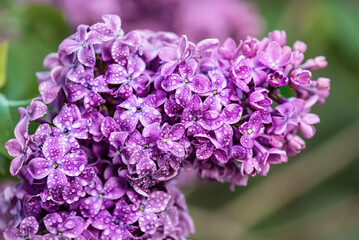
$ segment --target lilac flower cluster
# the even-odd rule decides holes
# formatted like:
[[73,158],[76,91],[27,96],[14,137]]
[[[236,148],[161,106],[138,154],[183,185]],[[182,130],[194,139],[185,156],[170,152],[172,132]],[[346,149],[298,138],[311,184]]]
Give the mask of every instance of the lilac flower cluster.
[[50,54],[43,63],[51,71],[38,74],[40,97],[35,99],[26,109],[20,109],[20,120],[15,129],[15,137],[6,144],[9,154],[15,158],[11,164],[11,173],[23,180],[16,194],[12,194],[13,202],[17,202],[14,219],[5,233],[5,239],[185,239],[194,229],[183,196],[176,186],[176,177],[185,166],[191,166],[201,178],[245,186],[248,176],[267,175],[270,165],[286,162],[288,155],[295,155],[303,149],[305,144],[298,131],[306,138],[311,138],[315,132],[314,124],[319,123],[319,117],[311,112],[313,104],[322,104],[329,93],[329,79],[323,78],[314,81],[310,71],[326,67],[325,59],[321,57],[303,62],[306,45],[297,41],[292,48],[286,45],[286,32],[275,31],[262,40],[249,37],[238,45],[232,39],[228,39],[221,45],[217,39],[207,39],[195,44],[187,40],[186,36],[180,36],[167,32],[133,31],[125,34],[121,27],[120,17],[113,15],[104,15],[104,22],[90,26],[80,25],[75,33],[60,44],[58,53]]

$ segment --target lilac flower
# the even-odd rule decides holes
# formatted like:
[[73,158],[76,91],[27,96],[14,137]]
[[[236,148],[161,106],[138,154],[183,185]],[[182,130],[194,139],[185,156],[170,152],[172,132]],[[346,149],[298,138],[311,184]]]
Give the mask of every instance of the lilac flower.
[[240,132],[244,135],[240,138],[240,142],[244,148],[252,148],[254,145],[254,139],[261,135],[264,131],[264,126],[261,124],[262,120],[261,112],[257,111],[256,112],[252,114],[248,122],[243,123],[240,127]]
[[126,180],[116,177],[112,177],[107,180],[104,186],[99,178],[95,178],[94,183],[95,186],[87,186],[86,191],[91,197],[83,198],[80,204],[80,208],[81,214],[85,217],[93,217],[100,211],[103,206],[109,207],[114,204],[110,200],[116,200],[121,198],[126,192],[127,188],[127,184]]
[[143,126],[147,126],[153,123],[161,121],[161,114],[154,108],[158,106],[149,105],[144,98],[138,98],[134,95],[133,95],[118,106],[127,110],[122,112],[120,116],[118,121],[120,125],[121,130],[124,131],[133,132],[135,129],[139,120]]
[[175,156],[180,157],[184,157],[185,155],[185,151],[182,145],[178,142],[183,136],[185,132],[185,127],[184,125],[180,123],[174,124],[174,125],[170,127],[168,123],[165,123],[161,128],[156,124],[152,124],[145,128],[143,133],[145,137],[146,136],[154,135],[154,139],[158,138],[157,143],[158,148],[165,152],[169,151],[170,152]]
[[129,56],[130,47],[136,47],[140,41],[140,37],[137,31],[131,31],[126,36],[121,28],[121,20],[118,16],[112,15],[104,15],[103,19],[106,23],[97,23],[90,28],[95,31],[93,32],[98,32],[105,43],[103,45],[103,51],[102,56],[105,61],[108,61],[112,59],[121,64],[123,64],[123,60],[124,60]]
[[213,70],[208,73],[210,80],[211,78],[212,84],[212,89],[210,89],[210,92],[204,103],[204,104],[208,109],[217,111],[218,112],[221,110],[222,106],[225,106],[229,104],[229,89],[226,89],[227,83],[227,82],[225,78],[221,72],[217,70]]
[[149,234],[153,234],[158,226],[158,218],[156,214],[157,213],[163,212],[166,208],[170,200],[171,196],[167,193],[160,191],[153,191],[150,195],[146,200],[139,198],[137,194],[132,195],[131,199],[137,207],[135,214],[137,215],[139,226],[141,231]]
[[273,87],[276,88],[284,86],[288,84],[288,78],[284,76],[282,72],[278,71],[277,71],[272,74],[269,74],[266,81],[268,83]]
[[53,120],[54,125],[57,127],[53,129],[54,136],[61,137],[61,141],[65,143],[65,145],[71,148],[72,147],[76,149],[80,146],[76,139],[86,139],[88,136],[87,129],[88,123],[87,119],[82,119],[80,111],[76,105],[72,104],[68,104],[63,107],[61,111]]
[[21,229],[19,229],[12,227],[7,228],[4,234],[5,239],[21,240],[26,239],[32,239],[36,240],[42,238],[39,236],[35,236],[39,229],[39,225],[35,217],[31,216],[26,218],[25,218],[21,221],[20,228]]
[[[7,149],[10,156],[14,157],[14,158],[11,163],[10,168],[10,173],[14,176],[18,174],[22,167],[24,162],[28,159],[31,152],[27,144],[28,140],[28,136],[27,129],[28,121],[27,117],[22,114],[23,116],[18,123],[15,128],[14,134],[15,134],[16,139],[12,139],[8,141],[5,145],[6,149]],[[19,109],[20,114],[24,113],[23,109]]]
[[203,75],[196,74],[197,68],[197,63],[193,60],[186,61],[183,65],[179,67],[179,74],[175,73],[171,75],[164,79],[161,85],[164,90],[169,92],[175,90],[176,90],[175,95],[176,100],[179,104],[184,106],[190,101],[191,95],[191,91],[197,93],[205,93],[209,91],[211,86],[211,83],[208,78]]
[[46,228],[49,233],[49,234],[44,235],[44,239],[63,239],[76,238],[81,234],[84,229],[85,225],[84,223],[85,223],[84,219],[78,216],[69,215],[68,213],[64,212],[60,212],[56,213],[51,213],[45,216],[44,219],[44,223]]
[[290,80],[291,84],[295,87],[305,86],[309,86],[311,82],[311,74],[309,71],[300,69],[297,69],[293,71],[290,76]]
[[198,134],[204,133],[208,130],[214,130],[219,128],[222,124],[220,116],[218,112],[211,110],[207,110],[203,104],[199,96],[193,95],[189,105],[185,108],[182,114],[181,121],[184,125],[187,130],[188,136],[192,136]]
[[135,90],[137,94],[142,93],[144,89],[143,85],[147,85],[150,80],[146,74],[143,74],[146,66],[144,62],[139,58],[134,59],[130,58],[127,65],[127,70],[119,64],[112,64],[107,68],[106,75],[106,82],[109,84],[121,84],[118,90],[114,92],[115,96],[119,96],[125,99],[129,97],[133,94],[133,90]]
[[133,238],[132,232],[136,230],[136,227],[129,225],[134,223],[132,214],[128,212],[128,207],[122,207],[120,204],[124,202],[120,201],[117,204],[113,214],[111,214],[106,210],[102,211],[98,214],[97,214],[92,223],[93,227],[100,230],[103,230],[101,237],[101,239],[124,239]]
[[87,158],[85,153],[81,150],[75,150],[75,151],[66,153],[66,149],[65,145],[61,142],[59,138],[49,137],[45,142],[43,146],[43,153],[45,158],[35,158],[30,161],[28,166],[28,170],[32,177],[36,179],[41,179],[47,177],[47,188],[53,188],[62,187],[66,185],[68,181],[66,176],[78,176],[84,169],[87,163]]
[[272,105],[273,101],[267,95],[269,92],[269,90],[262,88],[258,88],[250,94],[248,99],[249,101],[249,105],[254,109],[258,110],[262,110],[271,105]]
[[280,70],[291,60],[292,54],[290,51],[284,51],[278,43],[274,41],[273,41],[268,44],[268,45],[265,51],[259,50],[258,53],[259,61],[261,62],[268,67],[273,70]]
[[68,90],[69,98],[71,102],[75,102],[79,100],[83,99],[85,108],[89,109],[90,108],[105,103],[105,101],[99,93],[106,93],[110,92],[104,77],[102,75],[94,79],[93,78],[93,73],[88,77],[80,83],[67,82],[69,83],[67,84]]
[[178,41],[178,45],[175,47],[163,47],[159,50],[158,55],[161,60],[165,63],[162,67],[161,72],[162,75],[167,76],[171,75],[177,66],[178,65],[189,58],[191,53],[189,49],[189,44],[186,36],[182,36]]
[[87,32],[89,26],[85,25],[80,25],[77,29],[77,33],[72,37],[74,38],[69,38],[63,41],[59,47],[59,51],[63,51],[69,54],[77,52],[77,56],[80,63],[88,67],[94,67],[96,62],[94,49],[93,45],[101,43],[99,36],[96,32],[93,31]]

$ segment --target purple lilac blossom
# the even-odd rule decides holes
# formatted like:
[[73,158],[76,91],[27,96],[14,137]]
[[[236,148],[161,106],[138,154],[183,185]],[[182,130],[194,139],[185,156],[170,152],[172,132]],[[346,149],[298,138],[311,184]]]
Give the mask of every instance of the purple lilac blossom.
[[[221,182],[230,182],[231,188],[246,185],[249,177],[260,174],[266,176],[272,165],[287,162],[289,156],[298,154],[306,146],[303,138],[312,138],[315,133],[314,125],[320,122],[319,117],[310,111],[315,104],[323,104],[329,94],[330,80],[326,78],[312,79],[311,70],[324,67],[326,63],[322,57],[303,63],[306,45],[297,41],[292,48],[286,45],[286,34],[282,31],[274,31],[262,40],[250,37],[238,46],[233,39],[228,39],[222,44],[216,39],[206,39],[196,45],[185,37],[166,32],[135,31],[125,34],[118,16],[104,15],[104,22],[89,26],[80,26],[77,32],[61,43],[57,54],[49,54],[43,65],[51,71],[38,74],[40,97],[34,99],[28,107],[19,109],[20,119],[15,129],[15,138],[8,141],[5,146],[13,159],[10,169],[11,174],[21,179],[22,183],[4,190],[0,210],[12,216],[4,235],[6,239],[100,239],[185,239],[195,231],[183,197],[177,186],[178,175],[185,169],[192,169],[198,177]],[[30,123],[38,122],[38,128],[30,134]],[[292,92],[289,98],[285,92]]]

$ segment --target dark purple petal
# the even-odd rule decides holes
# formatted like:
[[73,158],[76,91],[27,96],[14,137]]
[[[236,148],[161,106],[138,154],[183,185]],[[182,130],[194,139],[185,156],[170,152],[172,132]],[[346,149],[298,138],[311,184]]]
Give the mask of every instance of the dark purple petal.
[[31,176],[36,179],[41,179],[49,175],[49,174],[52,169],[52,163],[47,160],[43,158],[35,158],[30,161],[28,165],[28,170]]
[[104,186],[103,192],[105,198],[115,200],[120,198],[126,193],[127,189],[127,182],[124,178],[112,177],[109,179],[108,179]]

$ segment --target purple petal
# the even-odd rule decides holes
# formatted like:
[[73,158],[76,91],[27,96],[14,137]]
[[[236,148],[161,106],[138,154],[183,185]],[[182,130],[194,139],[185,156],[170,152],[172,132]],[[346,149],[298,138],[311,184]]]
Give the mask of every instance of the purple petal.
[[112,220],[112,217],[110,213],[106,210],[104,211],[102,211],[96,215],[96,216],[93,220],[92,225],[93,227],[100,230],[104,230],[108,228],[109,228],[109,224]]
[[163,47],[159,49],[158,54],[159,58],[164,61],[168,62],[170,61],[174,61],[178,60],[179,57],[177,52],[175,48],[171,47]]
[[6,148],[10,156],[15,157],[20,156],[18,155],[22,154],[22,147],[17,139],[13,139],[9,140],[5,145],[5,149]]
[[238,122],[239,122],[240,118],[241,118],[243,109],[240,105],[236,104],[230,104],[224,108],[222,112],[222,117],[224,121],[225,122],[229,124],[234,124]]
[[223,146],[227,146],[231,142],[233,135],[233,131],[232,127],[228,124],[222,124],[222,126],[218,129],[215,132],[216,138]]
[[39,229],[39,225],[35,217],[31,216],[23,219],[20,225],[20,230],[23,235],[23,236],[27,236],[27,237],[31,238],[37,233]]
[[254,140],[246,134],[244,135],[240,138],[240,142],[242,145],[244,147],[249,149],[253,147],[254,145]]
[[84,151],[82,150],[77,150],[75,151],[70,153],[65,156],[64,157],[60,162],[61,171],[65,174],[69,176],[78,176],[83,171],[87,164],[87,157]]
[[85,227],[85,220],[82,218],[78,216],[71,216],[67,218],[64,223],[64,227],[68,229],[63,233],[64,238],[65,237],[70,238],[76,238],[81,235]]
[[103,199],[99,198],[99,196],[92,196],[85,198],[81,199],[80,205],[79,208],[81,212],[82,216],[90,218],[90,217],[94,217],[100,210],[102,205]]
[[190,87],[189,89],[188,85],[183,85],[183,86],[177,89],[175,93],[175,96],[177,103],[184,106],[188,104],[190,100],[192,95],[191,92]]
[[57,234],[58,230],[57,232],[58,225],[62,224],[63,222],[63,220],[59,213],[51,213],[49,214],[47,214],[44,218],[44,223],[46,228],[49,232],[53,234]]
[[138,221],[141,231],[146,233],[149,234],[154,234],[156,230],[159,225],[158,221],[159,221],[156,215],[157,214],[155,214],[151,212],[147,212],[143,214],[140,216]]
[[210,81],[206,76],[198,74],[192,78],[192,82],[188,84],[188,85],[193,92],[200,93],[206,93],[210,91],[212,87],[212,85]]
[[160,123],[162,118],[162,117],[159,111],[153,108],[148,107],[144,107],[141,112],[139,116],[139,119],[143,126],[145,126],[145,127],[151,124],[156,122]]
[[119,64],[113,64],[109,65],[106,71],[106,77],[107,83],[114,84],[120,84],[126,81],[127,81],[128,74],[125,68]]
[[162,88],[166,91],[169,92],[174,90],[178,88],[182,85],[184,80],[183,79],[180,75],[176,74],[173,74],[163,80],[161,84]]
[[175,124],[171,127],[170,133],[170,136],[168,136],[174,140],[179,140],[183,136],[185,132],[185,128],[183,124],[179,123]]
[[185,156],[185,151],[182,145],[176,142],[173,142],[171,148],[169,148],[169,151],[174,155],[181,158]]
[[311,125],[314,124],[320,123],[320,119],[318,115],[311,113],[307,113],[302,116],[302,120],[306,123]]
[[311,125],[304,122],[301,122],[299,127],[301,132],[305,138],[309,139],[313,137],[316,131],[315,127]]
[[42,102],[41,101],[33,100],[29,106],[27,108],[27,113],[30,121],[33,121],[44,116],[46,113],[47,109],[46,105]]
[[13,227],[9,226],[11,227],[9,227],[5,230],[3,234],[5,238],[5,239],[14,240],[23,240],[24,238],[23,234],[17,229]]
[[43,158],[33,158],[29,163],[27,168],[31,176],[36,179],[41,179],[49,175],[49,174],[52,169],[51,163],[47,160]]
[[154,173],[157,169],[157,168],[156,164],[151,160],[146,158],[144,159],[143,159],[136,164],[136,171],[137,173],[140,178]]
[[85,46],[80,48],[80,49],[78,52],[78,60],[84,65],[88,67],[94,67],[96,62],[95,56],[95,52],[93,46],[89,44],[88,44]]
[[127,185],[128,185],[127,181],[123,178],[116,177],[112,177],[105,183],[104,188],[104,197],[107,199],[116,200],[120,198],[126,193],[127,189]]
[[181,76],[186,77],[192,77],[196,72],[198,63],[193,59],[189,59],[185,64],[179,67],[179,71]]
[[10,168],[10,172],[12,176],[16,176],[18,174],[22,167],[25,160],[25,159],[24,155],[19,155],[19,156],[12,160],[11,163]]
[[138,116],[130,110],[129,110],[122,113],[119,118],[118,124],[121,131],[132,132],[135,130],[138,122]]
[[58,170],[52,170],[48,176],[47,181],[47,187],[50,189],[62,188],[63,187],[68,183],[67,178],[65,174]]
[[147,201],[146,205],[146,209],[147,209],[152,212],[157,213],[164,212],[172,196],[167,193],[160,191],[155,191],[151,193],[150,196]]
[[216,149],[213,154],[214,154],[216,160],[221,163],[227,163],[228,161],[228,156],[227,152],[222,149]]

